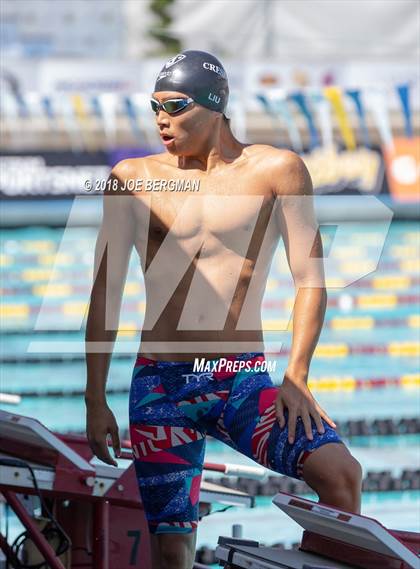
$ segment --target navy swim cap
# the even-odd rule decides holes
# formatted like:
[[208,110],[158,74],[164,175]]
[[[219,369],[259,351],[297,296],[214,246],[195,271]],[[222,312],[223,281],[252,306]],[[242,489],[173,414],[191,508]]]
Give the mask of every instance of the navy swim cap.
[[209,53],[195,50],[185,50],[168,60],[160,71],[156,81],[154,91],[176,91],[184,93],[194,99],[198,104],[215,111],[222,113],[224,112],[228,101],[229,91],[226,72],[218,59]]

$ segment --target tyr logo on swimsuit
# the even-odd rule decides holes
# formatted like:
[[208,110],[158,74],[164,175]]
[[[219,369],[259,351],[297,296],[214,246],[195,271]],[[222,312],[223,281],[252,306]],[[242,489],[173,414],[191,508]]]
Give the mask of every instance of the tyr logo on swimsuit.
[[185,383],[189,383],[193,381],[197,381],[205,379],[213,379],[213,373],[209,372],[204,372],[206,373],[190,374],[182,374],[182,377],[185,378]]

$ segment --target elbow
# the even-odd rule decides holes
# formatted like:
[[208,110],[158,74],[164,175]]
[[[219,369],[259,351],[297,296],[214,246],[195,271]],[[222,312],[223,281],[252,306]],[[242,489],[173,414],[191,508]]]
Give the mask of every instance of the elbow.
[[323,276],[315,275],[311,275],[303,274],[305,275],[294,274],[293,276],[294,284],[296,289],[302,288],[321,289],[326,296],[327,294],[326,285],[325,280]]

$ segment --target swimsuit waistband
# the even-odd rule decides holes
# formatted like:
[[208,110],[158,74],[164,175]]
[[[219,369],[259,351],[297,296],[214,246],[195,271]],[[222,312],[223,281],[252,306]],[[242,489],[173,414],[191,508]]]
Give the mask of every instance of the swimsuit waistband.
[[[194,360],[175,361],[163,360],[158,360],[150,358],[137,354],[136,362],[135,365],[151,365],[160,367],[182,365],[194,365]],[[228,361],[244,360],[248,360],[256,358],[265,358],[264,352],[245,352],[240,354],[230,354],[219,356],[221,357],[206,359],[208,358],[202,358],[210,362],[221,360],[219,359],[224,358]]]

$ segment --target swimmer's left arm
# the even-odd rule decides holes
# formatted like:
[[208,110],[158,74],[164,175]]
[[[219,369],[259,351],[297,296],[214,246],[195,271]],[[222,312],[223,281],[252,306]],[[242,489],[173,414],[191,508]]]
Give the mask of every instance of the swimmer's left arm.
[[313,203],[313,190],[311,177],[302,159],[292,151],[281,151],[280,161],[273,168],[274,181],[273,185],[276,197],[275,221],[284,241],[288,262],[294,282],[296,293],[293,318],[292,346],[288,364],[277,402],[277,409],[280,426],[284,426],[283,408],[287,406],[289,413],[289,440],[294,441],[296,418],[301,415],[308,438],[312,439],[310,415],[313,417],[319,432],[323,432],[322,417],[334,428],[334,423],[317,403],[307,386],[310,363],[322,329],[327,303],[327,295],[324,276],[322,243],[315,215]]

